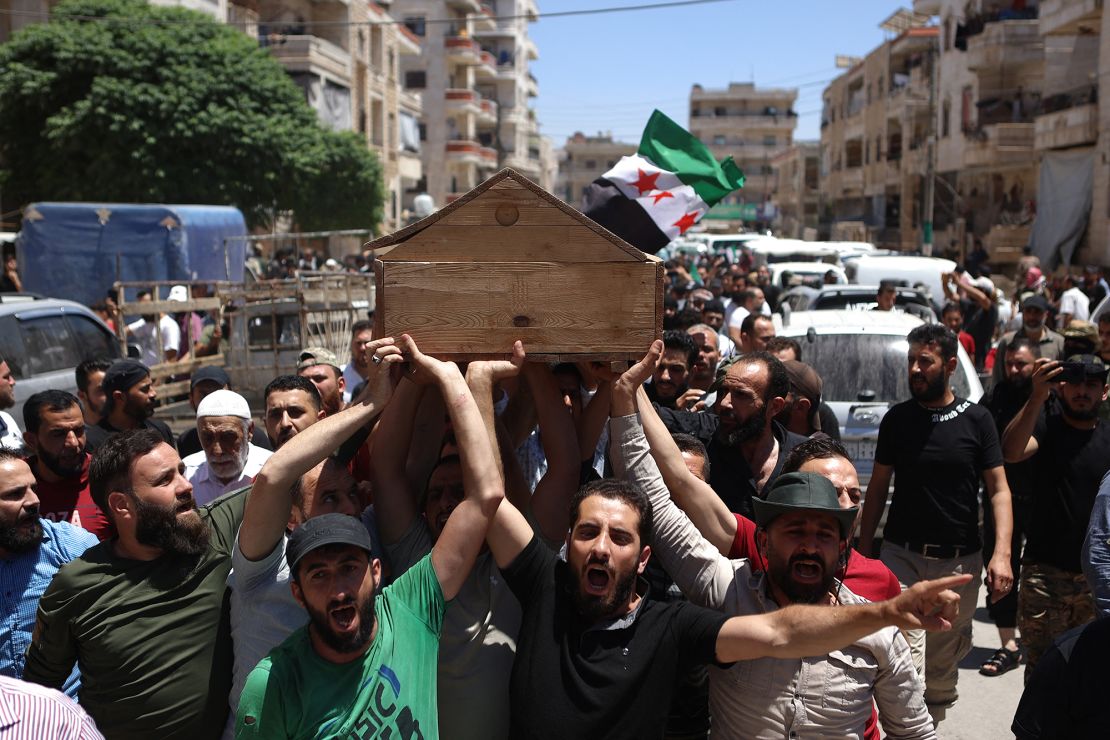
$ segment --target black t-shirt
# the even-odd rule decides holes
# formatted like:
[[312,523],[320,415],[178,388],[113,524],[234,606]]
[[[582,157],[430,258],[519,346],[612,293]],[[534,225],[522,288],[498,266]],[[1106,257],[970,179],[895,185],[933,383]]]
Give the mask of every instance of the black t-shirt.
[[727,617],[685,602],[659,603],[645,596],[631,624],[607,629],[580,623],[571,589],[577,587],[576,578],[565,563],[534,538],[502,575],[521,603],[523,611],[511,681],[511,738],[596,740],[663,738],[676,675],[692,666],[714,661],[717,637]]
[[[181,434],[177,440],[177,447],[180,457],[184,458],[189,455],[201,451],[202,447],[199,440],[199,435],[195,427],[191,427]],[[267,450],[273,450],[267,435],[263,430],[256,426],[253,430],[250,443],[255,446]]]
[[1101,422],[1092,430],[1080,430],[1068,425],[1061,414],[1041,414],[1033,433],[1039,449],[1030,459],[1034,475],[1034,492],[1027,530],[1024,557],[1033,562],[1050,565],[1077,574],[1082,572],[1080,557],[1093,505],[1102,477],[1110,468],[1110,425]]
[[[88,452],[93,453],[110,437],[122,431],[112,427],[106,417],[94,425],[85,425],[86,441],[86,448]],[[176,448],[174,437],[168,426],[164,422],[154,419],[145,419],[141,427],[155,430],[171,446]]]
[[975,364],[976,368],[982,368],[991,346],[998,319],[998,309],[996,304],[992,301],[989,309],[984,310],[976,302],[966,299],[961,299],[961,309],[964,316],[964,324],[963,329],[975,340],[975,357],[971,358]]
[[943,408],[926,408],[912,400],[897,404],[884,416],[880,428],[875,457],[876,462],[895,467],[894,494],[884,536],[891,542],[945,545],[980,549],[978,493],[982,471],[1003,465],[999,437],[988,409],[958,396],[953,403]]
[[[981,400],[981,404],[987,407],[994,419],[1000,440],[1009,423],[1014,419],[1030,396],[1032,386],[1028,385],[1023,388],[1018,388],[1007,382],[997,383],[988,396]],[[1027,460],[1017,463],[1004,463],[1007,479],[1012,497],[1030,501],[1034,490],[1032,461]]]
[[1106,668],[1110,663],[1110,618],[1103,618],[1064,633],[1038,662],[1024,690],[1011,727],[1018,740],[1054,740],[1064,738],[1110,738],[1110,704],[1105,700],[1110,688],[1110,675]]

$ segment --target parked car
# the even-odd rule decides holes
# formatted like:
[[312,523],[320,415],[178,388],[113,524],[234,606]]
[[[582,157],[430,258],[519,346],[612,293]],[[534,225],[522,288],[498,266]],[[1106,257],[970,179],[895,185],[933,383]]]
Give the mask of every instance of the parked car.
[[[907,334],[923,321],[905,312],[864,312],[853,310],[820,310],[792,312],[777,335],[793,338],[801,344],[803,361],[813,367],[823,379],[822,398],[836,413],[842,440],[851,455],[864,489],[871,475],[880,422],[891,406],[910,397],[908,386]],[[951,381],[955,394],[977,402],[984,392],[971,359],[961,346],[958,350],[958,367]]]
[[78,303],[59,299],[36,299],[21,295],[15,300],[8,294],[0,302],[0,354],[8,364],[16,379],[15,406],[10,412],[23,428],[22,407],[28,397],[43,390],[56,389],[76,393],[75,367],[87,359],[103,358],[113,360],[121,356],[120,345],[114,334],[90,309]]
[[946,300],[941,281],[941,274],[954,271],[957,264],[950,260],[930,257],[907,255],[876,255],[866,254],[845,260],[845,267],[850,283],[876,285],[885,280],[892,280],[909,287],[923,286],[933,308],[938,311]]

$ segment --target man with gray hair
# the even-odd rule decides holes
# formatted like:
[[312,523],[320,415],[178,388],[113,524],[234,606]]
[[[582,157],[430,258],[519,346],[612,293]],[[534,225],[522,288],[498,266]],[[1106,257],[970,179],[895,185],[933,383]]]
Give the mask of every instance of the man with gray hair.
[[204,398],[197,407],[197,432],[203,449],[184,458],[185,476],[193,486],[193,492],[199,506],[203,506],[226,493],[251,484],[255,476],[272,453],[249,442],[254,426],[247,401],[240,394],[223,389],[215,391]]

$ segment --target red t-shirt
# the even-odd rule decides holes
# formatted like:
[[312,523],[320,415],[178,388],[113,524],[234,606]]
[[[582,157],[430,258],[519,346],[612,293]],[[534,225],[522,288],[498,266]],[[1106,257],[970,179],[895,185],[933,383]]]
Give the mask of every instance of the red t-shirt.
[[[849,550],[848,562],[842,582],[855,594],[871,601],[882,601],[901,594],[901,586],[894,574],[879,560],[869,558],[854,550]],[[749,558],[753,571],[766,571],[766,564],[755,542],[756,523],[739,514],[734,514],[737,522],[737,531],[728,558],[733,559]],[[866,740],[879,740],[879,733],[877,725],[877,714],[873,705],[872,714],[865,727],[864,736]]]
[[958,337],[958,340],[965,350],[965,351],[974,363],[976,354],[976,347],[974,338],[965,331],[960,330]]
[[[36,493],[40,502],[40,516],[55,522],[65,522],[83,528],[92,533],[102,541],[115,535],[114,527],[108,518],[92,499],[89,489],[89,464],[92,456],[87,453],[80,476],[52,483],[42,479],[36,479]],[[34,472],[37,467],[37,458],[31,457],[27,461]]]

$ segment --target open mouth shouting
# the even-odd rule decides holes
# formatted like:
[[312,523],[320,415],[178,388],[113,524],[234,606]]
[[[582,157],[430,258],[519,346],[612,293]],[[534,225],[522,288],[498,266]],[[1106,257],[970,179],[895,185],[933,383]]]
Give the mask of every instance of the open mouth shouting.
[[603,565],[594,563],[586,566],[585,576],[584,589],[587,594],[598,596],[607,595],[613,576],[610,569]]
[[355,602],[349,599],[336,606],[331,607],[328,611],[329,618],[335,631],[339,633],[349,633],[354,632],[357,628],[358,611]]
[[818,584],[822,582],[825,570],[824,565],[818,559],[806,558],[794,559],[791,563],[791,575],[793,579],[799,583],[812,584]]

